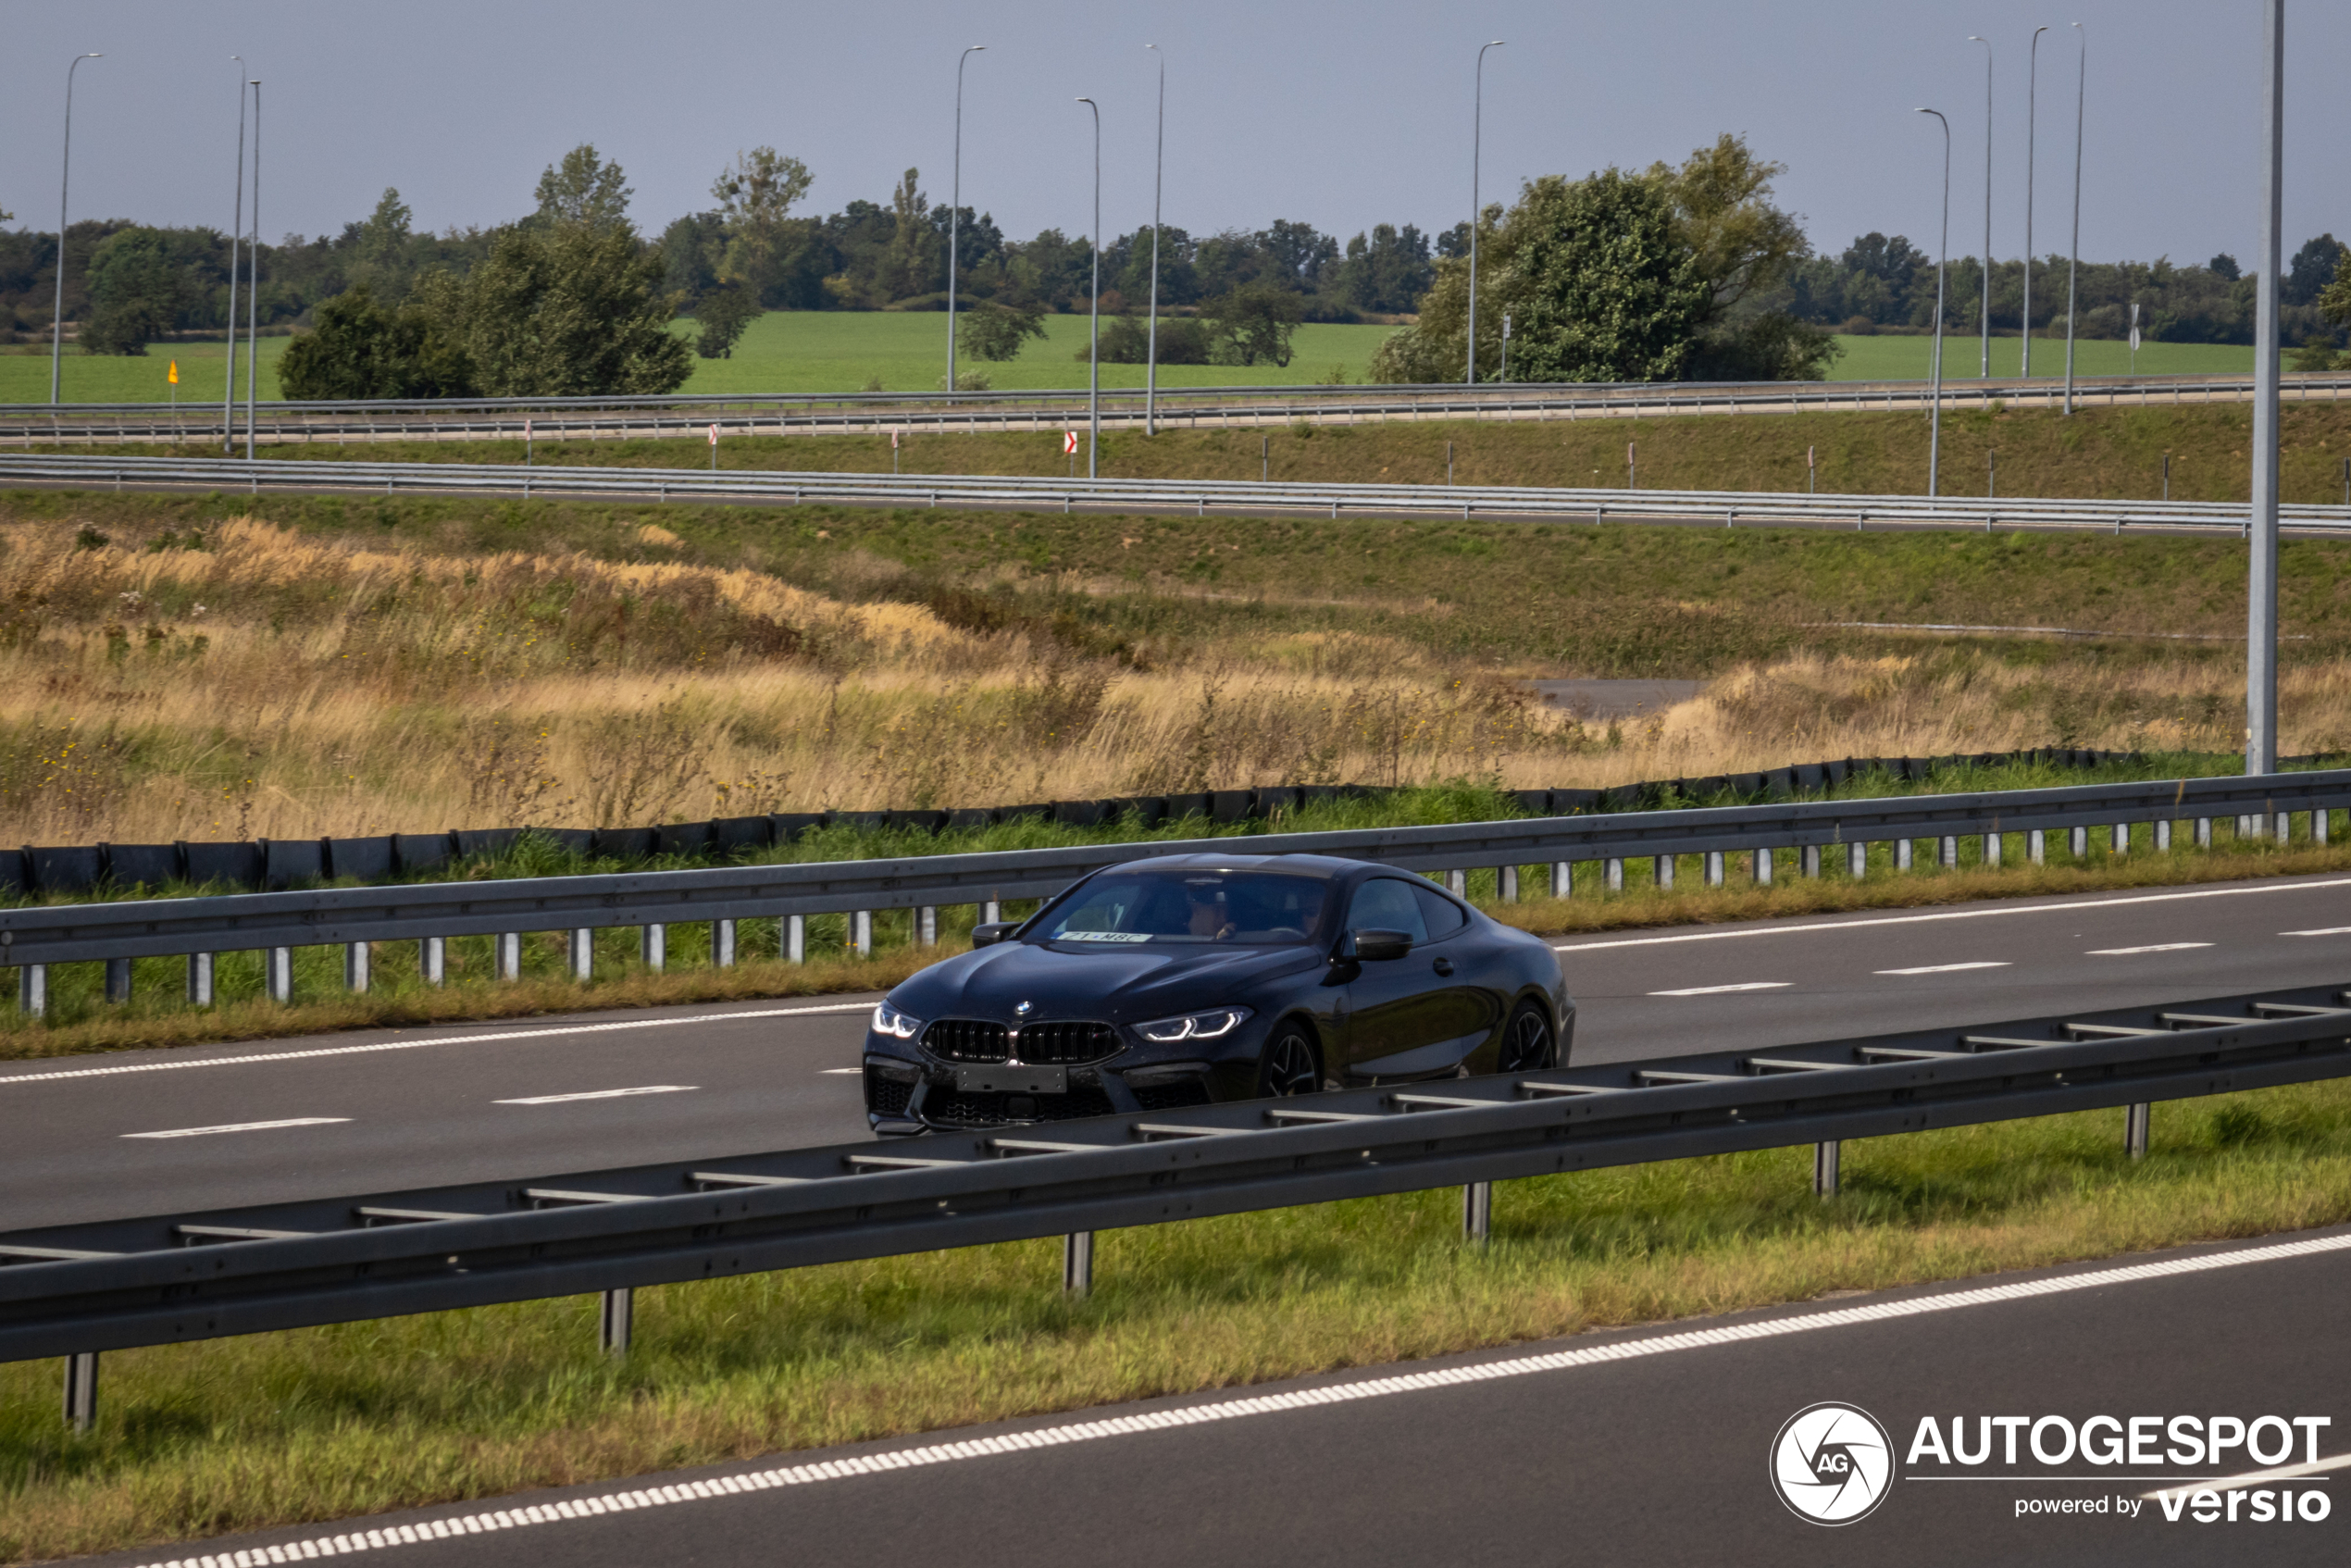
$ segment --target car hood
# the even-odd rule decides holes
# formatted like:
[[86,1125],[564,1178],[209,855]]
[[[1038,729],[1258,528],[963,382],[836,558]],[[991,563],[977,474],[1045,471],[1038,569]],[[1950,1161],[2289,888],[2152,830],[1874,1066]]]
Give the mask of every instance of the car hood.
[[918,1017],[967,1016],[1013,1022],[1020,1002],[1033,1004],[1027,1019],[1094,1018],[1115,1023],[1138,1023],[1199,1008],[1248,1003],[1250,992],[1264,981],[1323,967],[1325,957],[1312,947],[1168,946],[1088,952],[1014,941],[976,950],[925,969],[890,992],[890,1004]]

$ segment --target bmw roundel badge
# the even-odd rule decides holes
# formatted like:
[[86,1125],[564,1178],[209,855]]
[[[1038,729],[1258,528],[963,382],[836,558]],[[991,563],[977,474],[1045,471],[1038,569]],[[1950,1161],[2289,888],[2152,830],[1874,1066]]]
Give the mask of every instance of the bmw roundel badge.
[[1026,1000],[1017,1003],[1014,1011],[1017,1016],[1026,1016],[1033,1011],[1033,1002]]

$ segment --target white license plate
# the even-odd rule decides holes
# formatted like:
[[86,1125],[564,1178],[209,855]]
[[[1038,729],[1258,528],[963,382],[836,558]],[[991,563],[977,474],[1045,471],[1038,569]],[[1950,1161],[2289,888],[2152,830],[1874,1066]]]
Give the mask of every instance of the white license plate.
[[1066,1067],[1001,1064],[988,1066],[959,1066],[955,1069],[957,1091],[1029,1094],[1063,1094],[1067,1092],[1067,1071]]

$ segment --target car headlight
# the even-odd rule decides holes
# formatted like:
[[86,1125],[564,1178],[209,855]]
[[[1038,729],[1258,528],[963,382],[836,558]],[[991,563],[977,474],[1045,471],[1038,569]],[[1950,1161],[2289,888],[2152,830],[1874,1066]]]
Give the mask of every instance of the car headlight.
[[871,1025],[873,1032],[902,1039],[913,1039],[923,1028],[923,1021],[897,1011],[885,1002],[877,1005],[874,1013]]
[[1159,1020],[1136,1026],[1138,1032],[1147,1039],[1158,1043],[1170,1043],[1190,1039],[1214,1039],[1228,1035],[1251,1015],[1250,1010],[1238,1007],[1225,1007]]

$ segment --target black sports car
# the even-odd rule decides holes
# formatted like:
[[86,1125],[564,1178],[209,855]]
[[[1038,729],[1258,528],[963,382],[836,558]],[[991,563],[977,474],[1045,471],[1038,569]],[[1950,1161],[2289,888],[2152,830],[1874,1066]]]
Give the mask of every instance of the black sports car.
[[1112,866],[1081,880],[1026,920],[976,927],[974,951],[932,965],[898,986],[875,1011],[864,1050],[864,1082],[870,1124],[881,1134],[981,1127],[1303,1092],[1356,1084],[1542,1069],[1564,1064],[1575,1016],[1556,954],[1541,940],[1495,922],[1422,877],[1375,864],[1316,856],[1238,854],[1149,858]]

